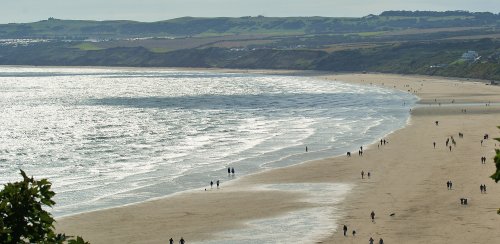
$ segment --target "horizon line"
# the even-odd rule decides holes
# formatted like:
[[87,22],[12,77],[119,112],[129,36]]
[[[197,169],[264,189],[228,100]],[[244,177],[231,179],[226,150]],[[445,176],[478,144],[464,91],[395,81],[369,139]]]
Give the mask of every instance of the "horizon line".
[[487,11],[479,11],[457,10],[447,10],[443,11],[427,10],[385,10],[377,14],[369,14],[361,16],[324,16],[318,15],[302,16],[298,15],[282,16],[266,16],[261,14],[253,16],[252,15],[234,16],[183,16],[166,19],[163,19],[151,21],[145,21],[130,19],[77,19],[79,18],[72,19],[60,18],[51,16],[45,19],[36,20],[32,21],[20,22],[6,22],[0,23],[0,25],[17,24],[27,24],[53,20],[70,21],[85,21],[102,22],[125,21],[144,23],[151,23],[167,21],[185,18],[213,19],[218,18],[362,18],[370,16],[379,16],[385,12],[395,12],[399,11],[404,12],[434,12],[438,13],[453,12],[476,13],[488,13],[496,15],[500,15],[500,12],[496,13]]

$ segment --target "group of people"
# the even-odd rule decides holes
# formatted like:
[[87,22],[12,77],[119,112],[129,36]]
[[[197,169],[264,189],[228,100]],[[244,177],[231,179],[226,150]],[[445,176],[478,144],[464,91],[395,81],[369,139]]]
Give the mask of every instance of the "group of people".
[[[455,146],[456,146],[456,142],[453,137],[452,135],[449,139],[448,137],[446,141],[446,145],[448,148],[450,140],[451,139],[452,144]],[[451,148],[451,145],[450,146]]]
[[384,145],[389,142],[386,141],[386,139],[381,139],[380,142],[381,143],[376,146],[379,148],[380,148],[380,146]]
[[468,205],[468,199],[466,198],[460,198],[461,205]]
[[[358,155],[361,156],[363,155],[363,146],[360,146],[360,149],[358,151]],[[347,153],[348,158],[349,157],[351,156],[351,152],[349,150]]]
[[[179,239],[179,244],[185,244],[185,241],[182,236],[180,240]],[[171,238],[170,237],[169,244],[173,244],[174,242],[173,238]]]
[[363,146],[360,146],[360,150],[358,152],[359,156],[362,156],[363,154]]
[[[452,146],[456,146],[456,142],[452,135],[446,139],[446,146],[451,152]],[[450,180],[446,182],[448,191],[453,189],[453,182]],[[468,205],[468,198],[462,197],[464,198],[460,198],[461,205]],[[481,183],[480,188],[482,194],[486,193],[486,185],[482,184]],[[345,224],[343,227],[343,232],[344,236],[348,236],[348,229]],[[373,210],[370,215],[372,222],[375,223],[375,214]],[[387,143],[385,139],[381,139],[378,147]],[[487,158],[483,156],[480,163],[485,164]],[[365,173],[364,169],[361,172],[361,178],[364,179]],[[374,239],[370,236],[369,243],[374,244]],[[459,132],[458,135],[460,139],[464,137],[463,133]],[[361,156],[363,151],[363,147],[360,147],[359,154]],[[378,244],[383,244],[384,242],[381,237]],[[355,236],[356,232],[357,231],[353,230],[351,235]],[[435,126],[439,125],[439,121],[435,121]],[[487,134],[484,135],[484,140],[488,138]],[[432,142],[435,149],[436,147],[436,142]],[[370,172],[367,173],[368,178],[370,178]],[[348,152],[346,156],[350,156],[350,152]],[[481,146],[483,141],[481,140]]]
[[[347,231],[348,229],[346,225],[344,225],[343,228],[343,232],[344,236],[347,236]],[[355,237],[356,233],[356,232],[354,229],[352,232],[352,236]]]
[[447,188],[448,190],[452,190],[452,181],[447,181]]
[[[234,167],[228,167],[227,169],[228,175],[232,175],[233,176],[235,175],[235,171]],[[216,184],[217,189],[219,189],[220,185],[220,180],[218,180],[217,179]],[[210,181],[210,186],[212,190],[214,183],[214,181]],[[205,191],[207,190],[206,188]]]
[[[216,184],[217,189],[219,189],[220,183],[219,179],[218,181],[217,179]],[[210,181],[211,190],[213,188],[214,182],[212,181]]]
[[486,157],[482,156],[484,157],[481,157],[481,163],[484,164],[486,163]]
[[[370,244],[374,244],[374,239],[371,237],[370,236],[369,243]],[[384,244],[384,242],[382,238],[379,239],[379,244]]]
[[481,194],[482,193],[486,193],[486,185],[485,184],[481,184],[480,187]]
[[[361,176],[363,180],[364,178],[365,172],[363,171],[361,171]],[[367,177],[370,178],[371,174],[370,172],[367,172]]]
[[[468,199],[463,197],[464,198],[460,198],[460,201],[461,205],[468,205]],[[486,192],[486,186],[485,184],[481,184],[480,186],[480,190],[482,194],[485,194]],[[451,138],[451,140],[454,145],[456,145],[456,143],[452,135],[449,139],[448,137],[446,141],[446,146],[448,146]],[[452,183],[451,181],[447,181],[447,186],[448,190],[452,190]],[[480,142],[482,147],[483,144],[483,140],[489,139],[488,138],[488,134],[485,134]],[[481,158],[481,163],[484,164],[486,163],[486,158],[487,157],[483,156]],[[459,138],[463,138],[463,133],[459,133]],[[436,144],[434,141],[434,149]],[[451,144],[449,147],[451,152]]]

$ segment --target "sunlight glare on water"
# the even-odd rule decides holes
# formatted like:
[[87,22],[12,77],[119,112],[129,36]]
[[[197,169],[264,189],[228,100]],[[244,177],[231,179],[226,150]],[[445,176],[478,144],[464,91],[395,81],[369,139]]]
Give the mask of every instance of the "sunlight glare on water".
[[[212,179],[227,180],[226,167],[234,167],[241,176],[264,168],[279,167],[336,155],[374,141],[406,123],[409,109],[417,99],[411,95],[378,87],[352,85],[309,77],[165,70],[86,68],[0,67],[0,184],[20,180],[19,168],[38,178],[44,177],[53,182],[57,204],[52,212],[57,216],[128,204],[204,186]],[[309,153],[304,150],[307,144]]]

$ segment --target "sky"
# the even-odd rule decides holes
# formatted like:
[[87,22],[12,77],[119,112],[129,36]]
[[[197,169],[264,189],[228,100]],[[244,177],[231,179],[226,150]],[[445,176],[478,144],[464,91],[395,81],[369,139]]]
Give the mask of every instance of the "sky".
[[280,17],[289,16],[321,16],[344,17],[359,17],[371,14],[378,14],[386,10],[431,10],[435,11],[456,10],[465,10],[475,12],[487,12],[500,13],[500,0],[1,0],[0,5],[0,23],[18,23],[39,21],[51,17],[62,19],[109,20],[133,20],[150,22],[187,16],[198,17],[234,17],[263,15]]

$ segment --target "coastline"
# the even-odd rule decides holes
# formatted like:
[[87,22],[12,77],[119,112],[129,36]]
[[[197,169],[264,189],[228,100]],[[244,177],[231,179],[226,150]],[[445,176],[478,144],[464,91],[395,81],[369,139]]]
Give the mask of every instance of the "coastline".
[[[57,230],[72,235],[80,235],[94,243],[138,243],[167,241],[170,237],[183,237],[191,242],[214,239],[217,234],[226,230],[244,227],[248,221],[278,216],[294,211],[310,208],[311,204],[301,200],[303,194],[277,190],[265,191],[258,189],[261,185],[320,183],[347,183],[355,185],[345,200],[339,204],[340,208],[346,210],[336,225],[337,230],[332,230],[328,237],[322,238],[324,243],[353,242],[353,238],[345,239],[340,232],[341,227],[345,222],[357,230],[358,234],[356,238],[364,242],[368,240],[368,235],[384,236],[384,240],[397,240],[402,243],[429,241],[439,243],[440,241],[432,239],[422,239],[418,241],[405,238],[404,231],[396,232],[407,223],[400,216],[400,212],[408,214],[407,205],[413,203],[402,200],[414,197],[414,193],[407,193],[405,186],[393,186],[393,182],[407,180],[423,192],[421,196],[428,197],[427,188],[434,184],[418,184],[428,179],[435,166],[411,168],[417,172],[421,172],[414,177],[402,177],[398,174],[404,172],[408,174],[408,170],[397,163],[402,157],[413,163],[421,161],[413,159],[403,151],[423,152],[427,142],[415,143],[423,139],[427,131],[434,127],[426,125],[438,116],[441,122],[459,116],[474,117],[475,122],[490,118],[490,122],[481,126],[495,127],[497,122],[491,117],[499,114],[499,106],[492,106],[485,112],[483,107],[467,108],[469,114],[461,114],[456,107],[445,108],[436,106],[414,109],[407,126],[388,135],[389,144],[379,149],[373,146],[366,150],[364,156],[348,158],[342,156],[309,162],[283,168],[274,169],[243,177],[226,185],[219,191],[181,193],[174,196],[133,205],[81,214],[64,218],[58,220]],[[457,103],[467,102],[482,103],[490,101],[499,102],[500,87],[492,87],[474,83],[464,83],[459,81],[428,78],[379,74],[346,74],[328,75],[320,74],[320,78],[370,85],[379,85],[407,91],[407,84],[423,102],[432,103],[434,98],[450,103],[452,98]],[[397,225],[390,228],[392,219],[385,220],[385,213],[380,222],[386,227],[380,227],[378,219],[376,224],[362,220],[365,215],[368,220],[369,208],[375,206],[383,206],[388,204],[395,206]],[[486,175],[480,175],[489,186],[487,197],[491,203],[495,205],[494,196],[498,196],[498,186],[490,184]],[[359,171],[373,171],[373,178],[367,181],[360,181]],[[438,131],[442,137],[461,126],[460,121],[443,131]],[[411,133],[419,135],[419,140],[411,139],[413,149],[404,143]],[[395,188],[390,195],[398,197],[387,203],[385,189]],[[435,160],[447,161],[446,154],[440,155]],[[493,173],[494,164],[489,164],[484,167]],[[489,152],[485,151],[489,156],[493,154],[493,149],[488,144]],[[488,128],[491,135],[498,135],[497,131]],[[486,240],[493,240],[498,237],[490,234]],[[361,199],[373,195],[372,202]],[[442,189],[441,178],[435,187]],[[429,161],[429,151],[422,155]],[[477,128],[470,131],[471,135],[478,133]],[[381,151],[390,151],[391,155],[385,155]],[[495,222],[493,210],[489,215]],[[374,163],[386,160],[386,164]],[[383,209],[375,211],[383,215]],[[463,238],[458,237],[456,241],[461,242]],[[375,176],[383,175],[383,180]],[[424,79],[424,85],[419,87]],[[479,188],[476,183],[473,188]],[[445,111],[449,114],[441,115]]]

